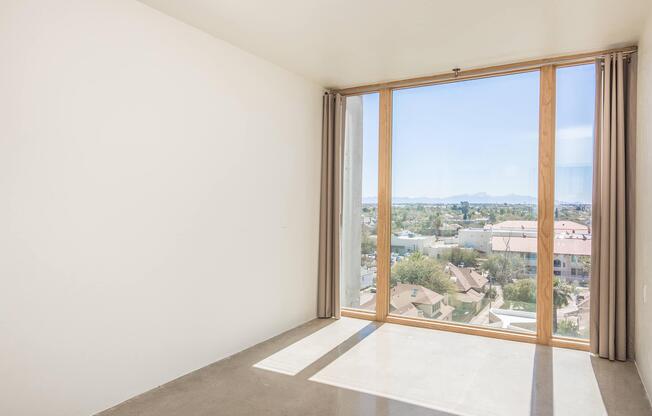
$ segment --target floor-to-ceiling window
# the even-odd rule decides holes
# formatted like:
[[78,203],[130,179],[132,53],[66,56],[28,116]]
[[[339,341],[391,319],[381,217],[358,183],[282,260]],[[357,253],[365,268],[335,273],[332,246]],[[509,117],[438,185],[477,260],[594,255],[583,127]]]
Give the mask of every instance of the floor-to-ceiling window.
[[591,216],[596,66],[586,63],[560,66],[546,65],[459,80],[454,77],[426,85],[404,86],[379,86],[376,93],[355,93],[346,97],[346,130],[343,154],[342,257],[341,274],[342,308],[371,312],[365,316],[378,320],[429,326],[549,344],[587,348],[590,297],[591,253]]
[[398,90],[393,92],[391,271],[390,314],[484,326],[535,333],[536,328],[537,198],[539,107],[539,71]]
[[374,311],[376,306],[375,300],[377,267],[376,263],[378,168],[378,93],[345,97],[345,126],[343,162],[342,189],[343,194],[342,203],[341,279],[341,306],[348,308]]
[[555,186],[555,230],[554,253],[553,316],[553,335],[588,339],[589,334],[589,315],[590,295],[589,284],[591,276],[591,243],[592,193],[596,73],[595,65],[580,65],[557,68]]

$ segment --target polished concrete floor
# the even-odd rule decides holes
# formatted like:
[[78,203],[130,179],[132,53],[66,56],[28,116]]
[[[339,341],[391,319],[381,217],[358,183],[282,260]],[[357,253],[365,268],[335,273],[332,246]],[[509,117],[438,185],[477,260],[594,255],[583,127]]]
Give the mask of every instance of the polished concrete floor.
[[634,416],[652,415],[652,411],[634,365],[630,363],[612,363],[581,352],[389,324],[381,324],[343,318],[343,320],[316,320],[134,398],[102,413],[103,416],[242,415],[446,415],[453,416],[570,415],[575,416],[611,415]]

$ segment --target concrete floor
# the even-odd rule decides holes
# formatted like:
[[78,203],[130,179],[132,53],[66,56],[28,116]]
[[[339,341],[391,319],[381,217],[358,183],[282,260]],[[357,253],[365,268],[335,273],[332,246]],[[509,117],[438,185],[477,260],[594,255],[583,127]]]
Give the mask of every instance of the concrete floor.
[[[652,411],[634,365],[630,363],[614,363],[580,352],[388,324],[347,322],[326,328],[337,323],[332,320],[314,320],[267,341],[138,396],[100,414],[106,416],[292,415],[440,415],[456,416],[469,415],[598,415],[649,416]],[[345,340],[333,348],[333,333]],[[271,370],[254,367],[269,365]]]

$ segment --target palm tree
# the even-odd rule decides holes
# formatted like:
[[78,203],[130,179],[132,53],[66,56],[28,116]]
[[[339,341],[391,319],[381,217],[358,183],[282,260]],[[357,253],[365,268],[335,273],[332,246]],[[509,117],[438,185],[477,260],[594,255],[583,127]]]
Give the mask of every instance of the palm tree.
[[553,333],[556,333],[558,328],[557,310],[566,306],[572,301],[572,294],[574,289],[571,285],[564,283],[558,278],[555,277],[553,287]]

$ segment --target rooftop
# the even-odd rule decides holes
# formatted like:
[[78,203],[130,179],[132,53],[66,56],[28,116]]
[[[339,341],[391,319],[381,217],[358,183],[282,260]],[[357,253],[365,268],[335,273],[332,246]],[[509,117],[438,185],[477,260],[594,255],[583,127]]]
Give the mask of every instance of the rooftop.
[[[537,230],[537,221],[510,220],[497,223],[491,227],[495,230]],[[554,221],[554,229],[556,233],[568,231],[573,233],[588,233],[589,230],[588,226],[570,221]]]
[[458,267],[451,263],[448,263],[447,268],[456,285],[459,292],[467,292],[470,290],[481,291],[484,286],[488,283],[488,279],[484,276],[473,269],[468,267]]
[[392,237],[392,238],[402,240],[409,240],[413,241],[420,240],[427,240],[435,238],[436,237],[430,236],[426,236],[406,231],[404,231],[397,235],[393,236]]
[[[493,251],[507,251],[523,253],[537,253],[537,241],[536,237],[526,237],[514,236],[508,237],[496,236],[491,238],[491,246]],[[554,238],[554,254],[587,256],[591,255],[591,239],[573,238]]]
[[399,283],[391,289],[391,304],[397,309],[401,309],[407,303],[413,303],[433,305],[442,301],[445,298],[440,294],[424,287],[423,286],[410,284]]

